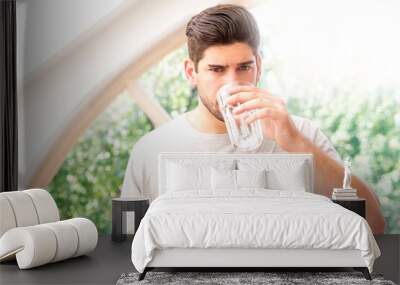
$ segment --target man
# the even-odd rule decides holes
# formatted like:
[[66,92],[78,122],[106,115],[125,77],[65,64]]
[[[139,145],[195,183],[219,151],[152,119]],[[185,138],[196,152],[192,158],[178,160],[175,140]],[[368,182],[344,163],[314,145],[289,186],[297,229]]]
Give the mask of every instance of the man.
[[[219,111],[216,97],[217,91],[224,83],[241,81],[250,82],[256,86],[261,74],[261,59],[259,53],[260,38],[258,28],[254,18],[244,7],[233,5],[219,5],[207,9],[192,18],[187,25],[186,30],[188,41],[189,58],[184,61],[185,74],[192,86],[197,88],[200,103],[195,109],[183,114],[143,136],[135,145],[132,151],[125,175],[121,196],[148,196],[151,200],[158,196],[158,167],[158,154],[165,151],[220,152],[237,152],[231,145],[223,117]],[[270,94],[265,90],[251,86],[239,86],[231,89],[228,103],[235,105],[240,102],[241,106],[235,110],[237,118],[243,116],[245,111],[259,109],[256,113],[247,118],[247,123],[260,119],[264,136],[264,143],[254,152],[267,153],[275,152],[304,153],[314,154],[315,170],[315,192],[330,197],[333,188],[341,186],[344,171],[341,159],[329,140],[311,120],[288,114],[284,100]],[[383,233],[385,222],[380,210],[379,200],[371,189],[357,177],[353,176],[351,187],[358,189],[358,195],[367,199],[367,220],[374,233]]]

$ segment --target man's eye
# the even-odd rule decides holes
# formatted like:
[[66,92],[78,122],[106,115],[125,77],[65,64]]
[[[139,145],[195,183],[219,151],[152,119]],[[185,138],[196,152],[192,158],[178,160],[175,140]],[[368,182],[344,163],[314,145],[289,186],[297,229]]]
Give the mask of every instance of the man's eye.
[[251,70],[252,67],[248,65],[244,65],[246,66],[241,66],[240,65],[239,70],[243,71],[247,71]]
[[209,70],[215,72],[221,72],[225,69],[218,67],[214,68],[210,68]]

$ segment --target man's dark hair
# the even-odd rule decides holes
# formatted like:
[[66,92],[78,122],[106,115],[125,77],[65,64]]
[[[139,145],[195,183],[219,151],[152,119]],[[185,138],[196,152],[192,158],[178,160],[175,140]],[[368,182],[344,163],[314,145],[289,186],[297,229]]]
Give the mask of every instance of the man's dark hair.
[[258,54],[259,49],[260,37],[257,24],[252,14],[242,6],[230,4],[223,4],[209,8],[192,17],[186,27],[186,32],[189,55],[190,59],[195,63],[195,69],[197,73],[198,63],[204,55],[204,51],[209,47],[213,45],[219,45],[232,44],[236,42],[240,42],[248,44],[252,49],[254,54]]

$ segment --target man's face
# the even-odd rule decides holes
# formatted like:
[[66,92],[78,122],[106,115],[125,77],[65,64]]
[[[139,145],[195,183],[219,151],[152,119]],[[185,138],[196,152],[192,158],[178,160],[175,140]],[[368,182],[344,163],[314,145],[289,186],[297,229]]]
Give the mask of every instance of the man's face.
[[255,86],[259,77],[259,72],[261,63],[260,58],[255,56],[250,46],[245,43],[235,43],[228,45],[221,45],[211,46],[204,51],[203,57],[198,63],[198,71],[194,72],[194,64],[192,63],[193,70],[187,70],[190,64],[186,64],[186,71],[187,75],[191,81],[192,85],[197,86],[198,94],[202,103],[214,117],[221,121],[224,121],[222,114],[220,113],[216,97],[220,87],[227,83],[242,81],[253,83]]

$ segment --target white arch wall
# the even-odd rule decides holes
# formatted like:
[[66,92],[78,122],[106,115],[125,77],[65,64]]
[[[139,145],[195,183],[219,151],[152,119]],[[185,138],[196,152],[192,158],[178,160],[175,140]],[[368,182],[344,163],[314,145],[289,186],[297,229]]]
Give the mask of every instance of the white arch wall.
[[[23,94],[23,120],[20,127],[23,131],[22,136],[24,140],[20,145],[20,153],[24,156],[20,161],[20,188],[27,188],[40,168],[49,152],[68,126],[82,109],[88,108],[87,104],[95,99],[126,67],[142,57],[153,46],[161,39],[173,31],[183,26],[192,15],[205,8],[223,2],[214,0],[200,1],[168,0],[138,0],[133,4],[129,5],[108,23],[103,22],[91,28],[89,32],[73,41],[68,48],[63,50],[33,71],[34,76],[24,83]],[[28,8],[25,14],[30,14]],[[30,55],[26,53],[25,58]]]
[[19,125],[18,129],[19,183],[20,188],[27,188],[29,172],[26,153],[30,151],[30,141],[26,133],[26,128],[32,125],[26,123],[27,114],[30,110],[30,106],[26,106],[25,96],[29,96],[30,91],[24,92],[24,85],[36,76],[45,75],[45,69],[51,67],[58,59],[63,57],[79,43],[88,38],[103,26],[110,22],[137,0],[89,0],[85,1],[77,0],[66,1],[62,0],[16,0],[17,6],[17,67],[18,101],[18,117]]
[[78,36],[83,34],[101,19],[111,18],[121,12],[130,3],[134,4],[136,0],[131,0],[127,1],[123,0],[67,0],[17,0],[17,4],[21,5],[25,5],[28,12],[25,16],[26,27],[25,40],[25,51],[29,54],[24,63],[24,73],[29,74],[51,57],[64,48]]

